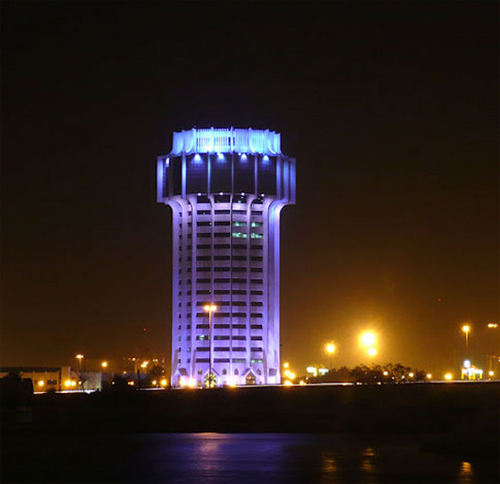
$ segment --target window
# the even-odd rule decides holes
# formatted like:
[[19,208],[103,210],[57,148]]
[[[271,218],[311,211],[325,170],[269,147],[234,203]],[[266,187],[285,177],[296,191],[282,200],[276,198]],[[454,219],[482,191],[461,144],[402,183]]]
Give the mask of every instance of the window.
[[[208,336],[204,335],[197,335],[196,338],[196,340],[202,341],[204,340],[208,340],[209,338]],[[198,330],[198,326],[199,326],[198,324],[197,328]]]
[[215,267],[214,270],[216,272],[229,272],[230,270],[230,268],[228,267]]
[[251,363],[263,363],[263,359],[251,359]]
[[[216,290],[215,289],[214,294],[221,295],[225,295],[230,294],[230,291],[228,290]],[[233,292],[234,294],[234,291]]]
[[221,238],[230,237],[230,234],[228,233],[223,232],[219,233],[215,233],[214,236],[217,238]]
[[246,313],[242,312],[233,312],[232,315],[234,317],[246,317]]
[[232,247],[234,249],[245,249],[248,247],[244,244],[233,244]]
[[214,281],[216,284],[225,283],[229,283],[230,281],[230,279],[228,278],[215,278]]
[[211,213],[211,211],[209,210],[198,210],[197,213],[199,215],[210,215]]
[[199,244],[195,247],[197,247],[197,249],[201,250],[210,249],[211,247],[211,245],[209,244]]
[[[232,359],[233,363],[245,363],[245,359]],[[237,369],[234,370],[234,375],[239,375],[239,370]]]
[[254,284],[263,284],[263,280],[261,279],[251,279],[251,283]]
[[198,363],[209,363],[209,358],[196,358],[195,362]]
[[228,244],[215,244],[214,247],[216,249],[229,249],[230,247],[230,245]]
[[228,352],[230,350],[229,347],[214,347],[214,351],[224,352]]
[[211,267],[197,267],[197,272],[209,272],[211,271]]
[[262,318],[263,316],[263,314],[261,313],[251,313],[251,317],[254,318]]
[[251,330],[262,330],[263,328],[263,326],[258,324],[252,324],[251,326]]
[[219,336],[214,336],[214,340],[228,340],[231,338],[227,335],[217,335]]
[[261,222],[257,222],[253,221],[252,223],[251,221],[251,227],[253,228],[258,227],[262,227],[263,225],[263,223]]
[[209,283],[211,282],[210,278],[200,278],[196,279],[196,282],[201,284],[202,283]]
[[231,339],[235,340],[239,340],[244,341],[246,340],[246,336],[235,335],[231,337],[233,338]]
[[198,375],[202,375],[202,370],[200,369],[198,369],[197,373]]
[[207,238],[211,237],[211,233],[199,233],[196,235],[200,238]]
[[197,226],[200,227],[204,227],[211,226],[211,222],[209,221],[204,221],[200,222],[197,222]]
[[233,306],[246,306],[246,302],[244,301],[233,301]]
[[233,278],[233,283],[239,283],[244,284],[246,283],[246,279],[238,278]]
[[230,316],[230,314],[226,312],[217,312],[217,311],[213,313],[213,316],[217,318],[228,317]]
[[[246,295],[247,293],[247,291],[245,290],[233,290],[233,294],[236,295]],[[226,292],[229,293],[229,291]]]
[[207,352],[211,349],[208,347],[198,347],[197,346],[196,351],[201,352]]
[[259,290],[251,290],[251,295],[263,295],[263,291]]
[[227,369],[223,369],[222,371],[222,375],[227,375]]
[[[246,272],[247,268],[245,267],[234,267],[232,268],[233,272]],[[259,271],[262,272],[262,271],[263,270]]]
[[232,235],[233,238],[247,238],[247,234],[246,233],[238,232],[233,232]]
[[211,260],[211,256],[207,255],[208,256],[197,256],[196,260],[199,261],[209,261]]
[[264,235],[256,233],[251,233],[251,238],[254,239],[262,239]]
[[226,215],[230,214],[230,210],[215,210],[215,214],[218,215]]
[[246,210],[236,209],[232,211],[234,212],[232,213],[237,214],[246,214]]
[[216,363],[229,363],[230,360],[227,358],[215,358],[214,361]]
[[214,258],[214,260],[230,260],[230,257],[228,256],[215,255]]
[[248,224],[246,222],[240,221],[233,221],[233,226],[238,227],[244,227]]
[[251,302],[251,306],[263,306],[263,303],[261,302]]
[[214,324],[214,329],[229,329],[230,325],[228,324]]
[[254,352],[261,352],[264,350],[260,347],[254,347],[256,348],[251,348],[251,351]]
[[196,329],[209,329],[209,324],[197,324],[196,327]]
[[233,256],[233,260],[238,261],[246,261],[247,259],[247,257],[245,256],[235,256],[237,255]]
[[263,269],[261,268],[252,267],[251,270],[251,272],[255,272],[262,273],[263,271]]
[[252,256],[251,259],[251,261],[263,261],[263,257],[259,256]]
[[196,293],[198,295],[209,294],[212,292],[209,290],[197,290]]
[[246,350],[246,348],[244,347],[233,347],[232,350],[234,352],[245,352]]
[[251,244],[250,248],[253,250],[262,250],[263,248],[263,246],[261,245],[257,245]]
[[251,340],[254,341],[260,341],[264,338],[261,336],[251,336]]
[[229,226],[230,224],[230,222],[228,221],[216,221],[215,224],[215,226]]
[[246,329],[246,325],[244,324],[234,324],[232,325],[233,329]]

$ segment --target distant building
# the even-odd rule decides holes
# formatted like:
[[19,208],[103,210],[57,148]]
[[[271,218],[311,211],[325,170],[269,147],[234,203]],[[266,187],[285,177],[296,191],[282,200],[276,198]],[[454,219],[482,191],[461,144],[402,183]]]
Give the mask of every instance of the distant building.
[[281,153],[280,134],[267,130],[212,128],[191,130],[174,133],[172,152],[158,158],[158,202],[168,205],[172,210],[173,251],[172,368],[172,386],[185,386],[280,383],[280,325],[279,308],[280,214],[284,206],[295,203],[295,160]]
[[0,367],[0,379],[6,376],[10,373],[18,373],[22,379],[31,379],[33,383],[33,388],[34,392],[60,391],[83,390],[88,391],[101,390],[102,386],[102,376],[100,372],[92,371],[77,371],[68,366],[66,367]]

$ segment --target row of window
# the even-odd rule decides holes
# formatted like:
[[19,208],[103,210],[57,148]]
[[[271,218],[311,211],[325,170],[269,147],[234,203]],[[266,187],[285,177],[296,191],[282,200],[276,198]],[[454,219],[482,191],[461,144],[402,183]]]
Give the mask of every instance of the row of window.
[[[213,283],[218,284],[230,283],[230,282],[238,284],[246,284],[248,279],[238,278],[231,278],[233,279],[225,278],[214,278]],[[208,278],[197,278],[196,281],[197,284],[210,284],[212,279]],[[250,282],[252,284],[263,284],[263,279],[251,279]],[[185,281],[186,284],[191,284],[191,279]],[[179,285],[182,285],[182,280],[179,280]]]
[[[236,289],[232,290],[214,290],[213,293],[217,295],[225,295],[229,294],[238,295],[247,295],[247,291],[245,290]],[[196,293],[198,295],[212,294],[212,290],[197,290]],[[252,295],[263,295],[263,291],[259,290],[251,290],[250,293]],[[183,292],[179,292],[179,297],[181,297]],[[188,295],[192,294],[190,293],[192,292],[188,291]]]
[[[245,312],[231,312],[233,313],[225,312],[213,312],[213,317],[216,318],[231,317],[247,317],[247,313]],[[196,317],[199,318],[206,318],[209,314],[205,312],[198,312],[200,313],[196,313]],[[250,313],[250,317],[253,318],[262,318],[264,314],[260,313]],[[190,314],[188,314],[188,317],[190,317]]]
[[[220,226],[231,226],[231,221],[214,221],[216,222],[208,221],[199,221],[195,224],[199,227]],[[248,222],[244,221],[233,221],[232,225],[236,227],[246,227]],[[249,225],[253,228],[263,227],[263,222],[258,222],[252,221]],[[192,228],[192,223],[188,221],[187,226]],[[179,227],[183,227],[181,223],[179,223]]]
[[[226,232],[215,232],[213,235],[216,238],[228,238],[231,236],[234,238],[247,238],[247,234],[243,232],[232,232],[231,234]],[[213,236],[211,232],[202,232],[197,234],[197,238],[209,238]],[[250,235],[251,239],[263,239],[263,235],[258,233],[253,233],[253,231]],[[187,238],[190,239],[192,238],[192,234],[187,234]],[[182,234],[180,234],[178,239],[182,239]]]
[[[238,249],[247,250],[247,245],[245,244],[214,244],[214,250],[221,249]],[[211,244],[197,244],[197,250],[212,250]],[[259,244],[251,243],[250,248],[252,250],[262,250],[263,246]],[[191,244],[186,247],[186,250],[190,251],[192,248]],[[183,247],[179,245],[179,250],[182,251]]]
[[[247,261],[248,259],[246,255],[236,255],[232,256],[224,255],[213,255],[213,260],[220,261],[227,261],[231,260],[236,261]],[[208,261],[212,260],[212,256],[210,255],[206,255],[202,256],[197,256],[196,259],[198,261]],[[251,256],[250,259],[252,261],[263,261],[263,256]],[[191,257],[188,257],[187,260],[191,262]],[[181,258],[179,262],[183,262]]]
[[[232,360],[232,363],[247,363],[247,360],[244,358],[234,358],[230,360],[231,359],[225,358],[214,358],[213,362],[216,363],[228,363]],[[209,358],[196,358],[195,361],[197,363],[209,363]],[[255,359],[251,359],[250,362],[254,364],[259,364],[263,363],[263,359],[262,358],[259,358]],[[181,359],[179,359],[177,363],[181,363]],[[186,360],[189,364],[190,360],[190,359]]]
[[[213,328],[216,329],[231,329],[229,328],[238,329],[247,329],[247,325],[245,324],[236,323],[231,325],[229,324],[213,324]],[[263,329],[263,325],[259,324],[251,324],[250,327],[251,330],[261,330]],[[195,329],[209,329],[209,324],[197,324]],[[188,329],[190,329],[189,326]]]
[[[227,352],[231,351],[231,347],[214,347],[213,350],[215,352]],[[198,347],[194,349],[199,352],[209,352],[211,348],[207,347]],[[234,352],[244,352],[246,351],[246,347],[233,347],[232,350]],[[251,348],[251,352],[262,352],[263,350],[262,348],[254,347],[256,348]],[[189,352],[191,351],[191,347],[187,347],[186,349],[188,353]],[[177,351],[181,352],[181,347],[179,347]]]
[[[197,267],[196,270],[198,272],[211,272],[212,270],[215,272],[247,272],[247,266],[243,266],[241,267],[213,267],[215,268],[209,267]],[[263,273],[263,268],[253,267],[249,271],[253,272]],[[182,269],[179,269],[179,273],[182,273]],[[191,272],[188,267],[187,273]]]
[[[218,306],[228,306],[232,304],[234,306],[246,306],[248,302],[244,301],[233,301],[231,304],[231,301],[214,301],[212,302]],[[204,306],[208,303],[205,301],[197,301],[195,306]],[[255,301],[250,303],[251,306],[263,306],[263,302],[255,302]],[[190,302],[186,305],[190,306]],[[179,305],[181,304],[180,302]]]
[[[216,335],[212,338],[215,340],[228,340],[232,339],[233,340],[246,341],[246,338],[247,339],[245,335],[233,335],[232,337],[229,335]],[[206,341],[210,339],[208,335],[197,335],[195,340],[202,341]],[[264,337],[260,336],[251,336],[251,340],[254,341],[262,341]],[[187,338],[188,342],[191,339],[189,335]],[[180,341],[182,337],[178,336],[178,341]]]

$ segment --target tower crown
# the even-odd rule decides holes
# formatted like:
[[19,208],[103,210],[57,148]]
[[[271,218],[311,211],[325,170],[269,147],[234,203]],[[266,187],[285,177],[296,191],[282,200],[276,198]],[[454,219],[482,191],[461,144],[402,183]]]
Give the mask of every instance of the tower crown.
[[194,128],[173,133],[173,146],[171,155],[201,153],[245,153],[275,155],[281,153],[280,134],[269,130],[255,130],[251,128],[246,129],[232,128],[213,128],[201,129]]

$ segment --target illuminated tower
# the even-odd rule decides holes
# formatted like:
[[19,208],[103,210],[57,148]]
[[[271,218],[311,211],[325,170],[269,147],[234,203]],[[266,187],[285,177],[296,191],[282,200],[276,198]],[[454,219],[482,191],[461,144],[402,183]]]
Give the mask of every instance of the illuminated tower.
[[280,383],[279,263],[280,259],[280,214],[284,205],[295,203],[295,160],[281,153],[280,134],[268,130],[212,129],[194,129],[173,134],[173,147],[170,154],[158,157],[157,200],[172,208],[173,255],[172,342],[172,386],[206,386],[210,372],[216,385]]

